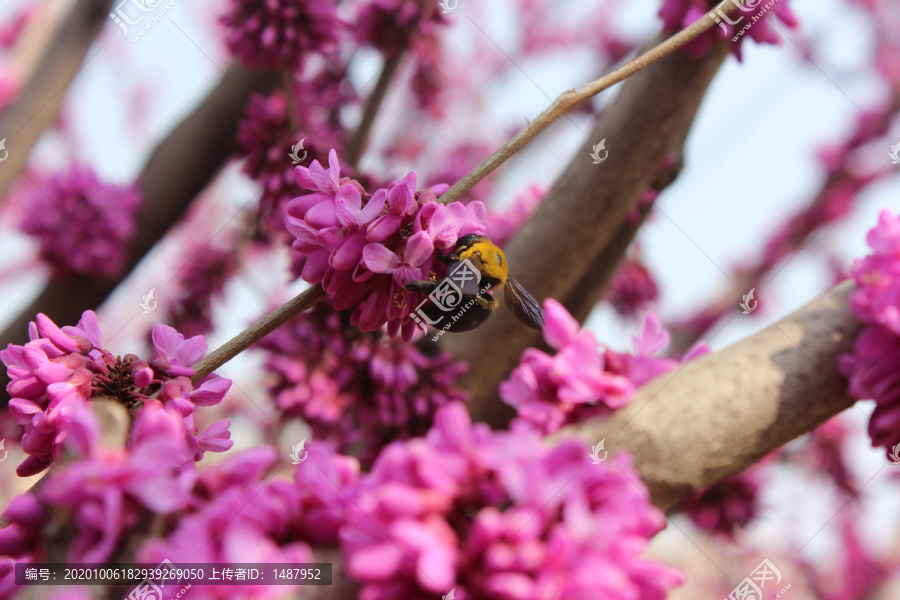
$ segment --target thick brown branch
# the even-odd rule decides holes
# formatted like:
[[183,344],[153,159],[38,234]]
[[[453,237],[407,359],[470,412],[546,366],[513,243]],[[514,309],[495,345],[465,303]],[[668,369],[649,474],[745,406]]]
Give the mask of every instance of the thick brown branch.
[[0,201],[4,197],[10,184],[24,168],[31,150],[45,128],[56,119],[68,86],[80,68],[89,49],[108,15],[112,0],[79,0],[65,19],[39,62],[35,71],[13,104],[5,110],[0,118],[0,139],[6,139],[9,156],[0,169]]
[[[607,245],[600,253],[566,297],[563,304],[576,320],[583,323],[596,305],[603,297],[636,234],[652,210],[652,205],[643,205],[636,208],[634,215],[627,215]],[[673,164],[658,175],[651,185],[651,190],[662,191],[676,179],[683,165],[684,136],[674,146],[671,156],[675,157]]]
[[592,445],[605,438],[607,450],[629,449],[656,505],[664,508],[725,477],[746,469],[772,450],[809,431],[854,403],[846,394],[846,382],[836,374],[837,357],[852,349],[852,342],[862,326],[851,313],[847,300],[854,286],[847,281],[806,306],[757,333],[721,351],[703,357],[658,378],[640,389],[630,404],[606,420],[591,420],[557,434],[584,436]]
[[[539,300],[548,297],[565,298],[573,290],[598,256],[610,246],[640,195],[656,178],[658,165],[676,142],[683,139],[693,120],[708,86],[729,52],[726,43],[715,43],[704,58],[698,59],[681,52],[670,55],[629,79],[614,102],[602,113],[588,139],[553,186],[542,206],[505,249],[511,273]],[[502,308],[484,325],[472,332],[443,337],[444,343],[455,355],[468,361],[471,368],[460,383],[473,394],[473,414],[501,427],[509,414],[495,398],[497,386],[517,363],[523,348],[537,344],[540,336],[523,326]],[[609,155],[605,162],[595,165],[589,155],[592,145],[605,138]]]
[[[246,70],[233,65],[204,101],[155,148],[138,181],[145,209],[138,222],[138,230],[129,250],[128,260],[124,272],[130,272],[137,264],[178,220],[192,201],[213,178],[230,156],[236,125],[252,93],[269,91],[277,82],[277,74]],[[53,281],[11,324],[0,336],[0,349],[11,343],[20,344],[27,341],[27,323],[38,313],[46,314],[59,324],[75,324],[84,310],[98,307],[122,280],[118,279],[94,280],[79,278],[66,281]],[[5,372],[0,378],[1,387],[5,387]]]

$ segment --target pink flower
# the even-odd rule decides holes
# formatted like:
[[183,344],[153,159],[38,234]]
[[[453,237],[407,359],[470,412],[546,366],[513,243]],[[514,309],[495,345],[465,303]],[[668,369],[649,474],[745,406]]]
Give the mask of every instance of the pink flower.
[[332,440],[342,452],[355,448],[364,464],[369,465],[388,441],[424,434],[433,419],[436,409],[452,400],[465,400],[465,394],[454,387],[454,381],[465,369],[465,364],[454,360],[447,352],[428,357],[413,345],[397,340],[386,340],[381,332],[361,333],[350,325],[348,316],[323,302],[267,337],[258,347],[266,350],[265,368],[275,377],[269,392],[285,418],[301,418],[310,425],[316,439]]
[[100,425],[84,404],[77,408],[73,420],[63,427],[80,429],[70,437],[79,441],[70,445],[78,459],[52,475],[41,490],[55,507],[71,510],[78,524],[76,536],[69,548],[68,558],[70,562],[104,562],[110,559],[121,541],[123,533],[136,522],[142,507],[160,514],[167,514],[186,507],[194,476],[192,463],[184,467],[189,457],[181,417],[175,410],[165,410],[159,402],[149,401],[136,417],[128,448],[107,449],[99,447]]
[[[732,45],[732,51],[739,60],[741,59],[741,44],[747,36],[759,43],[780,44],[781,40],[772,26],[768,22],[770,15],[774,15],[786,26],[792,29],[797,27],[799,21],[788,5],[788,0],[778,0],[770,10],[763,9],[762,0],[753,0],[744,3],[711,31],[705,33],[685,46],[686,50],[697,56],[702,56],[708,50],[716,36],[730,40],[741,30],[748,25],[753,25]],[[711,7],[702,0],[665,0],[658,14],[663,20],[665,29],[669,32],[676,32],[685,28],[704,16]],[[760,13],[766,17],[752,21],[753,17],[761,17]]]
[[898,281],[900,270],[900,220],[885,210],[881,212],[878,224],[867,234],[867,242],[874,253],[854,263],[851,272],[857,286],[850,299],[850,306],[856,316],[867,325],[855,340],[852,353],[841,357],[838,367],[849,380],[848,393],[856,399],[873,399],[876,404],[868,427],[873,446],[883,446],[889,457],[893,447],[900,443],[900,396],[897,392],[898,366],[900,359],[900,299]]
[[625,259],[618,268],[606,296],[607,300],[612,304],[617,313],[625,317],[633,317],[642,312],[658,299],[659,291],[652,275],[636,253],[633,257]]
[[844,455],[844,451],[850,430],[840,415],[836,415],[808,434],[808,444],[804,452],[805,457],[813,468],[825,473],[831,478],[837,489],[841,491],[849,498],[857,496],[859,486],[855,481]]
[[842,510],[836,516],[838,522],[840,558],[829,561],[819,569],[806,565],[812,590],[816,598],[823,600],[852,600],[875,597],[882,592],[898,571],[898,564],[888,556],[879,556],[860,532],[861,515],[851,510]]
[[[13,102],[19,93],[21,86],[21,76],[14,68],[6,67],[4,71],[0,73],[0,116],[3,112]],[[2,32],[0,32],[0,37],[2,37]],[[3,41],[0,41],[1,46]]]
[[510,379],[500,384],[499,392],[501,399],[517,409],[520,418],[544,433],[555,431],[573,420],[619,408],[629,401],[634,391],[634,386],[626,377],[606,369],[606,354],[590,332],[580,330],[578,323],[557,300],[547,299],[544,303],[544,340],[558,352],[554,357],[530,347],[523,353],[521,363],[512,373]]
[[135,415],[152,395],[182,415],[184,428],[194,446],[191,453],[198,461],[205,449],[214,450],[230,445],[221,425],[197,440],[197,430],[193,413],[195,407],[220,403],[232,382],[216,375],[207,376],[195,387],[188,378],[195,373],[190,367],[204,356],[207,344],[201,335],[188,339],[166,325],[155,325],[152,336],[157,357],[147,362],[134,355],[116,356],[102,348],[102,336],[95,313],[86,311],[77,326],[60,328],[41,313],[29,327],[30,341],[23,346],[9,345],[0,355],[11,380],[6,389],[11,396],[10,409],[24,429],[22,447],[30,456],[16,469],[20,476],[37,474],[59,458],[73,416],[92,398],[99,396],[111,398],[121,403]]
[[[335,545],[337,538],[337,529],[344,521],[350,499],[345,490],[354,488],[360,468],[355,459],[335,454],[331,445],[316,442],[309,446],[307,460],[297,467],[292,481],[266,475],[276,460],[275,448],[263,446],[244,451],[202,473],[197,480],[189,505],[183,512],[174,530],[165,537],[149,540],[137,552],[138,559],[145,562],[157,562],[167,558],[174,562],[234,563],[239,562],[276,563],[294,563],[313,562],[311,543]],[[282,598],[286,587],[242,586],[242,594],[255,598]],[[230,597],[235,591],[227,584],[203,587],[213,597]]]
[[425,438],[389,445],[353,492],[354,502],[339,535],[348,575],[362,585],[361,598],[423,597],[455,591],[455,597],[464,600],[479,598],[561,599],[598,596],[613,599],[662,600],[682,579],[674,569],[639,557],[650,538],[665,524],[662,514],[650,505],[627,455],[621,454],[601,465],[593,465],[582,445],[570,439],[550,451],[533,431],[493,432],[483,424],[472,424],[463,405],[452,403],[439,410],[433,428]]
[[[500,398],[517,409],[520,422],[545,433],[553,432],[568,424],[580,421],[591,416],[616,410],[629,402],[636,388],[677,366],[679,361],[655,356],[669,344],[669,336],[658,317],[651,313],[647,315],[641,335],[634,337],[634,354],[616,352],[598,343],[590,332],[582,331],[578,323],[557,300],[547,299],[544,304],[544,340],[558,352],[553,356],[532,348],[523,351],[520,364],[499,387]],[[709,351],[705,345],[700,345],[684,358],[685,362]]]
[[12,598],[20,588],[15,584],[14,565],[38,562],[42,555],[41,536],[47,516],[47,511],[34,493],[27,493],[13,499],[2,514],[6,527],[0,529],[0,598]]
[[746,471],[724,479],[699,491],[693,496],[681,502],[679,506],[698,528],[714,533],[721,534],[733,540],[738,530],[743,528],[757,516],[759,493],[762,482],[761,470],[755,466]]
[[435,26],[446,22],[438,4],[421,4],[414,0],[375,0],[360,5],[360,10],[356,20],[355,35],[358,42],[370,44],[387,56],[393,56],[414,44],[417,46],[434,34]]
[[445,206],[436,202],[436,189],[415,192],[417,178],[415,172],[369,195],[359,182],[341,176],[337,153],[332,149],[327,170],[316,160],[308,168],[300,166],[296,169],[298,184],[311,192],[289,202],[285,226],[294,237],[293,250],[302,257],[302,278],[310,283],[321,283],[338,310],[355,308],[350,323],[367,333],[388,324],[387,332],[392,336],[401,331],[404,340],[409,341],[417,328],[410,315],[418,303],[418,294],[405,290],[405,282],[443,276],[446,266],[435,259],[436,252],[449,253],[459,237],[472,233],[484,233],[484,206],[478,201],[465,206],[457,202]]
[[[262,236],[272,236],[285,232],[286,203],[301,193],[295,172],[295,166],[289,155],[295,145],[303,138],[304,148],[298,156],[307,160],[322,153],[321,149],[338,144],[338,137],[331,134],[333,127],[323,127],[318,110],[327,110],[343,101],[344,97],[327,98],[328,89],[337,85],[324,77],[318,77],[311,81],[295,83],[292,93],[294,113],[302,116],[300,123],[292,123],[290,102],[283,90],[275,90],[270,96],[253,95],[247,105],[244,119],[239,122],[237,137],[244,155],[243,171],[262,186],[258,209]],[[317,131],[315,141],[295,130],[295,126],[301,131]]]
[[221,244],[216,241],[190,245],[186,250],[181,268],[177,269],[179,284],[178,294],[167,309],[175,328],[189,335],[199,335],[207,333],[212,330],[212,304],[214,299],[222,296],[226,282],[237,272],[240,241],[232,239],[232,243]]
[[427,279],[427,273],[423,274],[420,267],[431,257],[434,251],[434,247],[431,237],[425,231],[414,234],[407,241],[401,258],[381,244],[368,244],[363,250],[363,258],[368,268],[375,273],[381,273],[392,274],[397,285],[402,285],[406,281],[413,281]]
[[75,165],[68,173],[54,176],[40,183],[38,188],[23,200],[24,214],[20,226],[23,231],[35,237],[40,243],[40,258],[50,266],[54,277],[63,278],[78,275],[95,278],[113,277],[119,274],[125,263],[127,248],[135,229],[135,220],[142,202],[136,188],[115,186],[99,182],[93,171],[86,167]]
[[268,69],[281,68],[300,70],[310,54],[330,52],[337,43],[341,25],[336,13],[336,3],[330,0],[231,0],[228,12],[221,16],[220,21],[225,27],[225,41],[230,51],[246,66]]
[[29,23],[38,11],[37,5],[31,4],[24,4],[13,13],[11,19],[0,26],[0,48],[7,50],[11,50],[15,45]]

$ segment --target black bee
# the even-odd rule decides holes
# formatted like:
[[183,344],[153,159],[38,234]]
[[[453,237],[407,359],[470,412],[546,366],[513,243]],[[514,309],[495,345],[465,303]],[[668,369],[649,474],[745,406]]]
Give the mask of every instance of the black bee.
[[405,283],[406,289],[430,296],[412,313],[413,318],[422,325],[424,320],[436,328],[454,332],[470,331],[481,325],[499,305],[499,300],[487,292],[503,288],[505,304],[520,321],[532,328],[540,330],[543,326],[543,312],[537,301],[510,275],[503,251],[488,239],[479,235],[467,235],[458,240],[452,253],[439,257],[443,261],[455,263],[442,281],[414,281]]

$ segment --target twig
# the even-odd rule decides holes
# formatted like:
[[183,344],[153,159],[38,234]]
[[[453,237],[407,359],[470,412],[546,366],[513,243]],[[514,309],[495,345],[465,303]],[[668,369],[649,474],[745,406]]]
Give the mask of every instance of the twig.
[[683,46],[716,25],[716,11],[727,14],[736,10],[737,5],[729,0],[723,0],[721,3],[688,27],[610,73],[598,79],[579,90],[569,90],[561,94],[553,104],[546,109],[510,140],[481,163],[440,197],[439,201],[445,204],[457,200],[476,184],[520,150],[529,142],[557,120],[571,111],[581,103],[631,76]]
[[246,350],[261,340],[266,336],[298,315],[324,299],[327,295],[319,284],[303,292],[268,314],[247,329],[243,331],[218,348],[192,367],[195,372],[192,382],[196,383],[242,352]]
[[846,382],[837,375],[837,357],[851,350],[853,341],[862,326],[849,309],[848,298],[854,286],[847,281],[792,314],[728,348],[693,361],[658,378],[639,389],[629,405],[605,420],[594,419],[558,432],[557,437],[569,436],[584,437],[592,445],[605,438],[607,450],[628,449],[634,456],[636,467],[650,490],[653,503],[662,509],[725,477],[740,472],[776,448],[813,429],[854,403],[846,394]]
[[345,151],[346,161],[351,167],[356,167],[365,149],[370,132],[378,112],[396,73],[406,53],[401,52],[387,58],[375,87],[368,99],[359,124]]

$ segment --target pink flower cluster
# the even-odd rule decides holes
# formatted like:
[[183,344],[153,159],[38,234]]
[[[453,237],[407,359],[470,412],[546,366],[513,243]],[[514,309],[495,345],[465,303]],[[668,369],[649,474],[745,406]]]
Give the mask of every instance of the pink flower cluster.
[[231,0],[228,11],[219,19],[225,28],[225,41],[229,49],[245,66],[268,69],[281,68],[300,70],[308,56],[314,53],[327,53],[336,46],[341,27],[334,0]]
[[558,600],[574,598],[607,598],[611,600],[662,600],[682,579],[673,568],[641,558],[649,538],[661,529],[665,517],[647,501],[647,494],[627,455],[621,454],[602,464],[592,465],[585,447],[570,439],[552,450],[545,448],[535,431],[493,432],[484,424],[471,424],[465,406],[455,403],[439,409],[434,426],[426,437],[392,444],[379,457],[370,473],[361,479],[340,538],[347,574],[363,586],[360,597],[369,600],[436,597],[454,591],[456,600],[492,598],[504,600]]
[[13,500],[2,516],[9,525],[0,530],[0,590],[0,598],[11,598],[15,588],[13,571],[4,569],[5,564],[39,562],[46,559],[44,547],[48,510],[69,513],[75,526],[66,553],[67,562],[103,563],[113,558],[128,533],[138,527],[145,512],[169,514],[187,507],[195,475],[193,463],[188,461],[192,454],[183,426],[183,417],[172,407],[166,407],[152,399],[135,418],[126,448],[101,447],[102,432],[98,421],[86,403],[72,407],[68,420],[62,425],[66,448],[74,459],[43,481],[39,492],[30,492]]
[[[789,0],[777,0],[773,6],[765,12],[763,17],[753,21],[764,8],[764,0],[732,0],[736,5],[745,7],[732,11],[723,22],[728,32],[722,30],[721,25],[717,25],[711,32],[707,32],[684,47],[695,56],[701,56],[707,52],[716,36],[730,40],[742,29],[748,25],[753,25],[732,45],[732,51],[740,61],[741,55],[741,45],[744,39],[748,37],[759,43],[780,44],[781,39],[776,30],[768,21],[774,15],[786,26],[793,29],[800,23],[789,6]],[[664,0],[658,15],[663,19],[665,31],[676,32],[687,27],[705,15],[710,9],[710,5],[704,0]],[[728,22],[739,21],[733,25]]]
[[99,278],[117,276],[124,266],[127,253],[127,248],[135,229],[135,220],[142,203],[136,188],[116,186],[99,182],[93,171],[86,167],[75,165],[68,173],[51,177],[21,201],[24,212],[20,226],[24,232],[36,238],[40,243],[40,258],[50,266],[54,276],[59,278],[77,275]]
[[368,43],[387,56],[394,56],[415,43],[420,45],[434,34],[435,26],[446,23],[444,16],[438,3],[423,3],[416,0],[373,0],[361,4],[354,31],[356,39],[361,43]]
[[[247,105],[244,119],[239,123],[237,137],[244,154],[243,171],[262,186],[258,209],[260,233],[265,236],[271,236],[285,232],[286,204],[301,193],[290,155],[295,144],[303,140],[304,149],[296,154],[307,162],[324,148],[339,144],[339,135],[334,134],[335,128],[316,121],[320,116],[315,110],[341,105],[344,100],[335,90],[328,90],[328,86],[337,84],[326,77],[316,77],[313,81],[295,83],[291,99],[280,89],[267,96],[253,95]],[[315,141],[294,130],[294,126],[306,131],[316,131]],[[301,123],[291,123],[291,112],[301,116]]]
[[867,325],[855,341],[852,354],[842,356],[839,365],[842,373],[849,378],[848,394],[858,399],[874,399],[876,406],[870,418],[868,429],[873,446],[883,446],[889,456],[893,447],[900,443],[900,350],[900,219],[884,209],[880,214],[878,224],[867,233],[867,242],[873,253],[854,263],[850,273],[856,283],[856,289],[851,296],[850,305],[854,314]]
[[[135,418],[126,449],[102,447],[100,425],[86,403],[75,409],[67,427],[66,447],[74,459],[50,474],[38,493],[28,493],[14,500],[2,515],[8,525],[0,531],[0,598],[12,597],[14,586],[12,564],[47,561],[46,524],[50,513],[61,511],[72,514],[76,525],[66,555],[68,562],[106,562],[114,558],[130,535],[148,536],[147,524],[152,515],[170,515],[178,511],[178,520],[157,520],[163,536],[146,540],[136,552],[136,561],[160,563],[164,558],[176,563],[313,562],[311,544],[335,545],[350,499],[345,490],[352,489],[359,476],[359,466],[355,459],[337,455],[327,442],[310,445],[307,458],[294,474],[293,481],[278,479],[267,481],[263,477],[276,461],[276,450],[262,446],[241,453],[198,475],[189,459],[192,453],[178,410],[151,399]],[[241,588],[248,598],[282,598],[284,588],[250,587]],[[234,589],[226,586],[203,587],[210,598],[231,597]]]
[[622,261],[614,276],[613,280],[605,297],[612,305],[618,314],[625,317],[634,317],[645,310],[658,299],[659,291],[656,283],[651,273],[641,260],[637,251],[634,255]]
[[228,421],[217,422],[199,434],[193,412],[196,406],[214,405],[222,400],[232,382],[212,374],[195,387],[189,378],[195,373],[190,367],[204,356],[207,346],[202,336],[186,339],[171,327],[156,324],[152,335],[156,357],[148,362],[134,355],[116,356],[102,348],[102,335],[95,313],[86,311],[77,326],[60,328],[44,315],[39,313],[29,327],[30,341],[22,346],[10,344],[0,355],[11,381],[7,386],[10,410],[24,430],[22,449],[30,455],[16,470],[21,477],[36,474],[60,458],[68,426],[74,415],[92,397],[109,397],[121,403],[135,414],[152,395],[167,406],[173,407],[182,417],[192,458],[199,461],[205,451],[224,451],[231,447]]
[[11,68],[5,68],[0,73],[0,116],[8,106],[12,104],[19,92],[21,87],[21,75]]
[[226,283],[237,271],[240,239],[232,239],[224,243],[219,243],[215,240],[200,244],[199,240],[189,246],[184,254],[185,260],[177,271],[178,280],[178,293],[167,308],[169,315],[175,328],[187,336],[202,335],[212,330],[212,305],[214,298],[221,297]]
[[12,13],[11,18],[7,21],[0,23],[0,49],[8,50],[12,50],[29,24],[29,23],[38,12],[38,4],[26,3]]
[[[558,352],[552,356],[531,347],[523,352],[520,364],[499,387],[500,399],[516,408],[521,421],[543,433],[551,433],[570,423],[579,421],[591,416],[616,410],[629,402],[636,388],[677,366],[679,361],[655,356],[669,344],[669,337],[657,316],[648,313],[641,336],[634,338],[635,355],[616,352],[599,344],[590,332],[582,331],[578,323],[557,300],[547,299],[544,304],[544,340]],[[686,361],[708,351],[705,346],[700,346],[685,357]]]
[[309,283],[321,284],[338,310],[354,309],[350,322],[364,332],[373,331],[387,324],[391,336],[402,330],[403,340],[410,341],[416,329],[416,322],[409,317],[421,300],[417,294],[406,290],[404,284],[409,281],[434,279],[445,266],[435,260],[435,252],[450,253],[461,236],[484,233],[484,206],[480,202],[440,204],[435,199],[440,188],[416,192],[416,175],[413,171],[399,181],[368,195],[359,182],[340,175],[340,166],[336,152],[329,152],[329,166],[327,170],[314,160],[309,168],[299,166],[295,169],[300,187],[313,192],[293,199],[288,206],[286,228],[296,238],[292,249],[302,257],[302,278]]
[[[309,447],[307,459],[296,469],[293,482],[278,478],[267,482],[265,475],[276,461],[275,448],[263,446],[247,450],[200,474],[175,529],[163,538],[149,540],[137,551],[137,560],[156,564],[166,558],[175,563],[271,563],[313,563],[311,544],[336,544],[338,525],[343,522],[349,499],[344,490],[352,488],[359,475],[359,466],[354,459],[335,454],[327,443],[316,443]],[[286,588],[263,586],[241,586],[241,598],[282,598]],[[209,598],[234,597],[234,588],[227,585],[211,585],[203,588]]]
[[759,465],[754,465],[750,469],[722,480],[701,490],[696,494],[680,503],[678,507],[701,529],[733,539],[739,529],[744,527],[758,515],[758,499],[763,480]]
[[301,315],[266,338],[259,346],[267,350],[265,368],[277,378],[269,390],[285,418],[300,418],[311,425],[315,438],[333,440],[341,451],[354,450],[364,464],[370,464],[388,441],[424,434],[432,422],[437,408],[451,401],[466,399],[465,393],[453,387],[454,380],[465,370],[465,363],[454,360],[448,352],[427,357],[414,345],[397,340],[386,340],[380,332],[361,333],[349,324],[349,315],[334,310],[326,301]]
[[871,542],[864,536],[861,525],[864,521],[858,511],[844,509],[836,515],[837,523],[838,539],[839,557],[833,557],[825,563],[815,567],[808,562],[801,563],[807,573],[812,593],[818,600],[854,600],[870,598],[876,598],[890,587],[890,582],[895,578],[900,567],[895,559],[889,553],[885,556],[880,556]]

